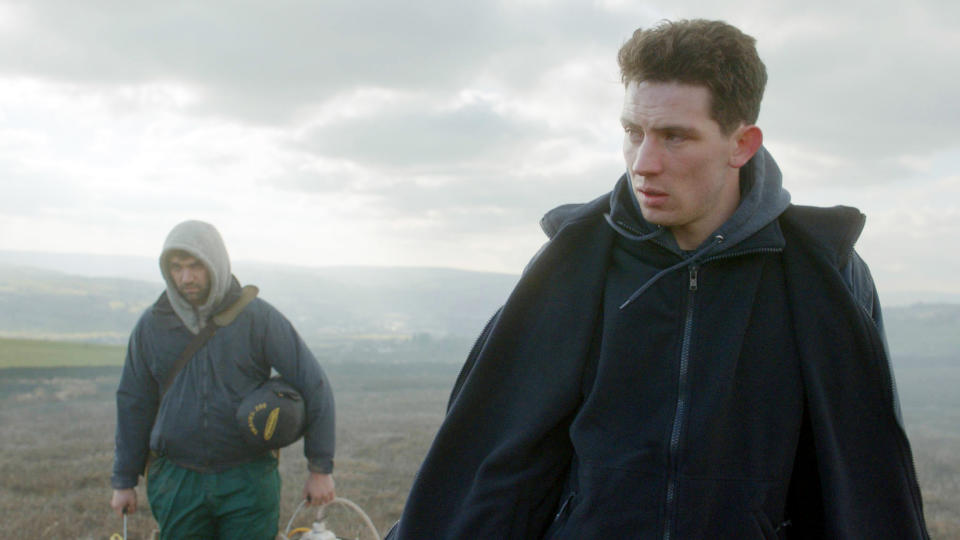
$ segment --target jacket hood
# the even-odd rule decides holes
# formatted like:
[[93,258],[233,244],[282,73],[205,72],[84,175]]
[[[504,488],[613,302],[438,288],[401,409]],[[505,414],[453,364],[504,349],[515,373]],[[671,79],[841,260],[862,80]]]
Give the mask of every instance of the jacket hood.
[[629,241],[643,242],[648,241],[654,242],[679,256],[677,263],[662,270],[630,296],[621,307],[626,307],[662,276],[675,270],[693,265],[710,256],[715,256],[743,245],[750,238],[751,247],[783,248],[783,239],[778,226],[768,227],[790,206],[790,195],[782,186],[782,175],[777,165],[765,148],[761,147],[751,160],[740,171],[741,201],[734,213],[698,247],[691,252],[682,251],[667,228],[647,222],[644,218],[627,174],[623,175],[610,196],[610,213],[604,216],[612,228],[622,237]]
[[737,246],[775,220],[790,204],[790,195],[782,186],[782,176],[778,166],[765,148],[761,147],[754,156],[740,171],[741,201],[734,214],[691,253],[685,253],[680,249],[675,240],[663,227],[651,224],[643,218],[640,207],[629,181],[628,175],[624,175],[610,196],[610,215],[608,220],[618,233],[631,239],[644,238],[654,240],[663,247],[681,256],[695,255],[708,250],[712,254],[717,254]]
[[725,237],[725,244],[728,249],[739,244],[759,231],[775,220],[789,207],[791,200],[789,192],[782,185],[782,173],[773,158],[762,145],[755,155],[741,171],[741,202],[734,214],[715,232]]
[[[226,296],[232,284],[230,260],[221,236],[213,225],[201,221],[191,220],[176,225],[167,236],[159,261],[160,269],[166,283],[166,294],[173,310],[192,333],[199,333],[216,308]],[[208,271],[210,282],[210,292],[204,304],[195,307],[179,293],[169,271],[169,255],[176,250],[187,252],[202,262]]]

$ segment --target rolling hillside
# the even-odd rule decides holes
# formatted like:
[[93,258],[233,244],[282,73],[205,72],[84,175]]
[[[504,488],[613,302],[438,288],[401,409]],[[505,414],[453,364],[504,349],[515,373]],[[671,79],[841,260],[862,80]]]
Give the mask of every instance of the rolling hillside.
[[[294,324],[312,347],[392,354],[415,337],[418,353],[438,344],[459,361],[492,312],[506,299],[518,276],[435,268],[340,267],[306,268],[238,262],[234,271],[244,282],[259,285],[262,297],[280,309]],[[164,290],[151,259],[123,258],[114,264],[95,255],[90,262],[77,255],[61,263],[66,267],[88,272],[127,271],[132,275],[156,275],[151,281],[109,277],[85,277],[11,262],[0,256],[0,336],[123,344],[140,313]],[[919,304],[884,308],[887,335],[895,361],[900,357],[956,360],[960,347],[960,304]],[[49,267],[59,259],[37,260],[26,261]]]
[[[320,347],[356,340],[405,340],[415,337],[421,341],[452,339],[462,342],[472,340],[492,313],[505,299],[517,278],[511,275],[428,268],[360,268],[338,267],[311,269],[263,265],[248,265],[235,270],[246,282],[259,285],[261,297],[278,307],[294,324],[309,344]],[[123,344],[141,312],[154,302],[164,288],[160,282],[138,281],[112,277],[85,277],[36,268],[0,263],[0,336]]]

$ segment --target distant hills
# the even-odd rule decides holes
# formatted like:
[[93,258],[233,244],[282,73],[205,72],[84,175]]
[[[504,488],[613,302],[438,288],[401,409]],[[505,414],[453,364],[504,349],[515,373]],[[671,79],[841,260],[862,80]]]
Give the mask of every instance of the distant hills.
[[930,304],[920,303],[909,306],[884,309],[884,320],[888,341],[895,360],[904,356],[941,359],[950,361],[960,367],[960,304]]
[[0,264],[0,337],[22,337],[114,343],[124,342],[138,316],[158,295],[158,285],[145,282],[112,278],[93,278],[69,275],[42,269],[12,266]]
[[[397,342],[417,344],[414,355],[440,343],[446,348],[441,357],[459,360],[495,309],[504,301],[519,277],[514,275],[433,268],[368,267],[339,267],[309,268],[238,262],[233,271],[243,282],[259,285],[262,297],[280,309],[289,318],[312,347],[341,350],[362,348],[367,354],[398,355]],[[163,290],[155,260],[147,258],[0,252],[0,337],[20,337],[124,344],[140,313],[156,299]],[[894,357],[912,357],[957,359],[960,354],[960,304],[916,304],[884,309],[888,338]]]
[[[237,263],[233,270],[243,283],[256,284],[261,290],[260,296],[277,307],[291,320],[309,344],[318,345],[361,339],[376,340],[407,339],[417,336],[421,339],[473,339],[491,315],[506,298],[518,278],[513,275],[433,268],[395,268],[349,267],[305,268],[254,263]],[[155,278],[149,281],[110,277],[81,276],[11,262],[0,257],[0,336],[124,343],[141,312],[155,301],[164,289],[153,261],[140,261],[142,267],[151,268]],[[122,265],[100,265],[103,271],[126,267],[131,275],[146,276],[132,257]]]

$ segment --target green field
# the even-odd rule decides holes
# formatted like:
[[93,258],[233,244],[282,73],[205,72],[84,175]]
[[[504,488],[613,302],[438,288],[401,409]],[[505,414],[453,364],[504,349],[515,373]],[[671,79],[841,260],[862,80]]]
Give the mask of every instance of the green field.
[[108,366],[122,366],[125,354],[125,347],[114,345],[106,345],[36,340],[0,338],[0,369],[9,368],[85,367]]

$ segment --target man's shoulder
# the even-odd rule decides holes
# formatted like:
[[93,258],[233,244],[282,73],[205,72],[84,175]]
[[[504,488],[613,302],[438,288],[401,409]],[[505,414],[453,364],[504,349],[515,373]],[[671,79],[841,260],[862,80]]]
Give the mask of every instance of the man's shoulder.
[[242,312],[238,315],[238,319],[242,317],[248,318],[254,322],[255,327],[260,327],[266,325],[276,324],[277,322],[288,323],[287,319],[280,310],[268,301],[258,295],[250,301],[244,308]]
[[854,246],[862,231],[865,223],[865,217],[857,208],[846,206],[820,207],[799,205],[790,205],[780,217],[779,222],[787,238],[789,245],[797,242],[826,256],[834,268],[843,268],[849,262]]
[[781,216],[780,222],[790,249],[800,248],[814,254],[813,259],[820,257],[831,268],[837,271],[853,297],[873,319],[878,326],[882,327],[879,305],[876,296],[876,289],[868,265],[859,257],[854,248],[855,243],[862,231],[865,223],[865,216],[856,208],[845,206],[824,207],[792,206]]
[[171,305],[167,296],[167,292],[163,291],[156,300],[143,310],[136,325],[135,330],[142,330],[152,328],[161,325],[168,326],[174,322],[176,315]]
[[261,296],[257,296],[250,301],[246,308],[248,310],[252,313],[260,316],[271,315],[278,315],[282,313],[272,304]]
[[215,310],[213,320],[222,325],[228,325],[239,318],[248,318],[261,319],[280,313],[268,302],[264,301],[257,285],[249,283],[242,285],[236,277],[231,276],[232,283],[230,288]]
[[146,308],[139,317],[130,334],[130,348],[131,354],[137,354],[144,353],[149,355],[160,354],[158,351],[164,350],[172,344],[178,344],[182,341],[189,340],[190,333],[174,311],[166,297],[165,290],[157,300]]
[[563,227],[573,223],[602,217],[603,213],[609,211],[609,205],[610,193],[606,193],[591,201],[584,203],[571,203],[558,206],[547,212],[540,220],[540,225],[542,229],[549,238],[553,238]]

